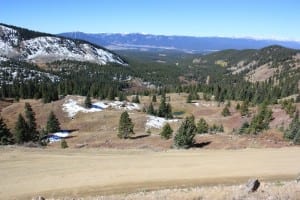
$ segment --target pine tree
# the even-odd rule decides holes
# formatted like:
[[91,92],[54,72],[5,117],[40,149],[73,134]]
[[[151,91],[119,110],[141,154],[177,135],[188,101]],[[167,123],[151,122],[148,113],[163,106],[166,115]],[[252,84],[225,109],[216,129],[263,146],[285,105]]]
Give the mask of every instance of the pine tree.
[[157,102],[157,99],[155,93],[152,97],[152,102]]
[[183,121],[174,138],[174,145],[179,148],[187,148],[191,147],[194,143],[195,142],[194,139],[196,131],[196,128],[194,120],[194,116],[189,116],[191,117],[186,117],[184,121]]
[[231,114],[227,105],[226,105],[222,111],[222,114],[224,117],[228,116],[232,115]]
[[128,114],[127,111],[125,111],[121,114],[119,122],[118,135],[119,138],[126,139],[130,137],[130,136],[134,134],[133,127],[134,129],[134,124],[133,124],[131,119]]
[[62,139],[61,142],[61,148],[64,148],[62,149],[68,148],[68,145],[65,139]]
[[253,118],[250,124],[248,131],[248,133],[253,134],[257,134],[263,130],[265,130],[269,129],[269,124],[272,119],[272,110],[267,108],[267,106],[265,103],[260,106],[258,114],[255,116]]
[[147,114],[152,115],[154,115],[155,117],[156,113],[153,106],[152,102],[151,102],[147,110]]
[[132,102],[135,103],[140,103],[139,96],[140,95],[135,95],[134,97],[133,95]]
[[162,138],[166,139],[170,139],[172,136],[173,131],[169,123],[166,123],[163,127],[162,132],[160,134]]
[[296,103],[300,103],[300,94],[298,94],[295,101]]
[[197,124],[197,132],[200,134],[204,133],[208,133],[209,126],[208,125],[206,121],[204,120],[206,119],[201,118],[200,119]]
[[9,129],[7,127],[3,119],[4,118],[0,118],[0,145],[4,145],[11,144],[12,142],[12,136]]
[[26,133],[28,140],[33,141],[35,142],[39,140],[39,134],[36,127],[37,127],[35,115],[34,111],[32,109],[31,105],[29,103],[25,103],[25,116],[27,124],[28,130],[25,131],[28,133]]
[[300,123],[299,112],[297,111],[292,121],[289,126],[289,129],[285,131],[284,136],[287,139],[292,140],[294,144],[300,144]]
[[158,116],[161,117],[165,117],[166,106],[166,102],[165,97],[166,96],[162,95],[160,104],[158,110]]
[[246,122],[244,122],[239,130],[239,132],[237,133],[242,134],[248,133],[249,124],[246,120]]
[[157,113],[159,117],[169,118],[169,119],[173,118],[172,112],[172,108],[170,103],[166,103],[166,99],[165,95],[162,95],[160,104],[158,109],[158,113]]
[[88,94],[85,99],[84,104],[86,108],[91,108],[92,106],[92,104],[91,99],[89,94]]
[[124,93],[123,92],[119,92],[119,93],[118,97],[119,101],[125,101],[126,99],[126,97]]
[[24,118],[21,114],[19,114],[18,119],[15,126],[15,139],[16,143],[21,144],[27,141],[28,141],[28,139],[26,133],[28,129],[27,124]]
[[51,111],[48,117],[46,128],[47,133],[54,133],[60,131],[60,125],[59,121],[53,112],[54,111]]
[[240,108],[241,116],[248,116],[249,114],[249,107],[248,109],[249,104],[248,101],[244,101],[241,106]]
[[107,96],[108,101],[109,100],[115,100],[115,92],[114,88],[109,88]]
[[165,118],[170,119],[174,118],[173,117],[171,104],[169,103],[167,103],[166,107]]
[[187,97],[186,103],[192,103],[192,95],[190,93]]

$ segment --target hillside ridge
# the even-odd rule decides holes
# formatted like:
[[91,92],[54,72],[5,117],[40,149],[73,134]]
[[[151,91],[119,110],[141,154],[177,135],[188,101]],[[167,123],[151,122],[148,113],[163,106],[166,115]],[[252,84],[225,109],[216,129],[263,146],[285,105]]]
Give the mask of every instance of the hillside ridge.
[[116,63],[122,65],[127,65],[127,63],[118,55],[100,46],[81,40],[77,40],[55,35],[51,34],[33,31],[27,29],[0,23],[0,56],[6,58],[11,58],[23,61],[38,63],[47,63],[60,60],[72,60],[95,63],[103,65],[110,63]]

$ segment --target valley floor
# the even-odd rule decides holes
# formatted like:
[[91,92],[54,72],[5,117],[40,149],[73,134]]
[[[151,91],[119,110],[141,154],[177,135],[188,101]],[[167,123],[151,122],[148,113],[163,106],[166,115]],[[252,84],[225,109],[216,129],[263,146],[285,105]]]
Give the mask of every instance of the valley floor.
[[[149,150],[135,150],[89,149],[39,149],[16,147],[0,147],[0,199],[29,199],[36,196],[41,195],[47,198],[85,197],[89,198],[96,197],[100,199],[122,199],[127,195],[102,197],[98,195],[107,195],[169,188],[184,187],[199,187],[198,191],[204,186],[226,184],[230,185],[244,183],[250,178],[256,177],[263,181],[273,181],[294,180],[300,170],[300,148],[296,147],[271,149],[273,148],[261,149],[217,150],[206,150],[202,149],[190,150],[173,150],[156,152]],[[194,196],[196,188],[188,190],[178,189],[178,199],[191,199],[195,198],[202,199],[201,195]],[[299,192],[299,184],[294,185],[283,190],[294,193]],[[171,199],[157,196],[153,193],[152,198],[148,197],[150,193],[140,194],[146,195],[147,199]],[[224,192],[230,194],[230,186]],[[290,183],[283,183],[283,188]],[[139,199],[131,197],[126,199]],[[209,187],[208,191],[215,187]],[[169,190],[161,190],[162,193]]]

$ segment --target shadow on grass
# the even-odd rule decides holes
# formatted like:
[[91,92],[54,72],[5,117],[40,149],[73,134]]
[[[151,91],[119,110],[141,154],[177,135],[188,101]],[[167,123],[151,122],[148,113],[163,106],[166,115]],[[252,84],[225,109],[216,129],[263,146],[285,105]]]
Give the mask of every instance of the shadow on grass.
[[67,132],[71,133],[77,131],[79,131],[79,129],[62,129],[64,130],[60,130],[60,132]]
[[139,139],[147,137],[151,136],[148,134],[144,134],[146,135],[141,135],[129,137],[129,139],[134,139],[132,140]]
[[64,137],[65,139],[74,138],[78,136],[72,136],[74,135],[70,136]]
[[202,148],[209,145],[210,143],[211,145],[211,141],[207,141],[209,142],[196,143],[191,146],[191,148]]

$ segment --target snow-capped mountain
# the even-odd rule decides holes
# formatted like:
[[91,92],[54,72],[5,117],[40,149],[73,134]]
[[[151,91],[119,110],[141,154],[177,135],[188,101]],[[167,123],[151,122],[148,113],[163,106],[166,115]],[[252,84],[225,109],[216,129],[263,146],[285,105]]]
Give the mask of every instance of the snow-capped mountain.
[[145,50],[151,51],[162,50],[173,50],[194,53],[212,52],[217,51],[228,49],[236,49],[240,50],[245,49],[259,49],[267,46],[274,45],[279,45],[290,48],[300,49],[300,42],[294,41],[290,41],[266,39],[241,38],[219,37],[203,37],[181,36],[173,36],[155,35],[134,33],[126,34],[118,34],[120,33],[109,34],[105,33],[93,34],[78,32],[61,33],[60,35],[63,36],[84,40],[96,44],[104,46],[109,49],[114,50],[123,50],[130,49],[146,51]]
[[122,65],[126,65],[125,61],[117,55],[99,46],[86,42],[80,40],[76,40],[44,33],[36,32],[21,28],[10,26],[4,24],[0,24],[0,56],[2,59],[9,58],[13,58],[19,60],[36,63],[46,63],[55,61],[60,60],[70,60],[83,61],[101,64],[102,65],[109,63],[116,63]]

